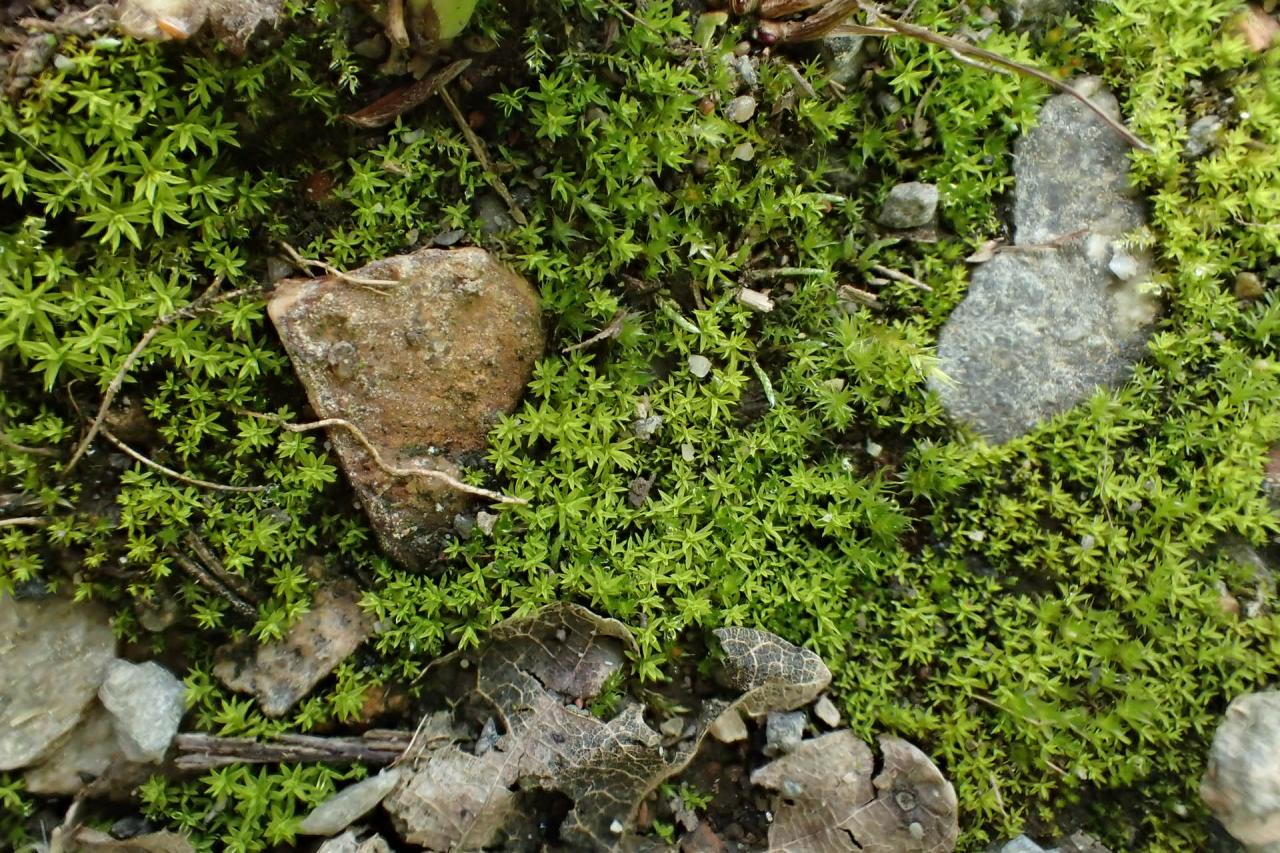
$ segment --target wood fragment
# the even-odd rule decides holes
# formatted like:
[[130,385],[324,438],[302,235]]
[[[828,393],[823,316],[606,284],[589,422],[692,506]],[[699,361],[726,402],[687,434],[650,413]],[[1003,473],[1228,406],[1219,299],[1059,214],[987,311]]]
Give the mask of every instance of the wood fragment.
[[400,116],[427,101],[436,91],[455,78],[470,65],[471,59],[462,59],[450,64],[441,70],[413,83],[395,90],[355,113],[342,116],[343,120],[358,127],[372,129],[388,125]]
[[385,30],[388,38],[394,45],[403,50],[409,47],[410,41],[405,22],[404,11],[404,0],[388,0],[387,6]]
[[262,598],[248,583],[245,578],[229,572],[218,559],[206,542],[193,531],[188,531],[184,537],[184,544],[192,550],[212,575],[239,597],[252,604],[261,604]]
[[841,285],[837,291],[837,296],[845,301],[861,303],[873,309],[878,309],[882,307],[882,303],[876,295],[850,285]]
[[27,516],[22,517],[17,517],[0,519],[0,527],[15,526],[44,526],[50,523],[49,519],[41,517]]
[[736,300],[741,304],[757,312],[768,313],[772,311],[775,306],[774,302],[767,293],[747,288],[741,288],[736,295]]
[[283,735],[264,742],[245,737],[222,737],[200,733],[184,733],[177,735],[174,742],[178,753],[174,763],[178,769],[201,771],[236,763],[258,764],[296,762],[357,763],[377,766],[390,765],[402,756],[412,741],[412,732],[376,730],[359,737],[325,737],[301,735]]

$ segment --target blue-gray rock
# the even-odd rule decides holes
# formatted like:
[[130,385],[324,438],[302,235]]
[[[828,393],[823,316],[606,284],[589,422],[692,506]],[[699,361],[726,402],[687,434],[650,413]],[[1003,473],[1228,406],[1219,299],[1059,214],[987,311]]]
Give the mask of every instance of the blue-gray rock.
[[849,84],[857,78],[866,64],[867,54],[865,47],[867,37],[855,35],[840,35],[823,38],[821,46],[821,52],[828,68],[829,79],[838,84]]
[[99,700],[111,715],[118,743],[126,758],[132,761],[157,763],[162,761],[177,731],[185,711],[185,687],[172,673],[153,661],[137,664],[122,660],[113,660],[108,668],[106,677],[98,691]]
[[[1084,229],[1100,234],[1119,235],[1141,226],[1145,222],[1144,206],[1133,190],[1128,177],[1129,145],[1111,128],[1076,99],[1064,94],[1049,99],[1039,113],[1037,126],[1015,144],[1015,244],[1022,245],[1042,244]],[[1120,116],[1116,98],[1095,78],[1087,77],[1072,82],[1073,87],[1114,116]]]
[[802,740],[807,719],[803,712],[775,712],[768,713],[766,721],[766,742],[763,752],[768,756],[777,756],[791,753],[797,748]]
[[0,772],[34,764],[57,748],[59,740],[71,731],[93,699],[114,656],[115,640],[106,611],[94,603],[78,603],[61,598],[19,600],[0,594]]
[[[1015,163],[1015,240],[1013,246],[974,269],[968,294],[944,325],[938,340],[939,372],[929,382],[951,414],[991,441],[1008,441],[1089,397],[1099,387],[1122,383],[1143,351],[1159,306],[1142,288],[1150,273],[1146,255],[1124,253],[1116,238],[1144,224],[1143,207],[1129,188],[1127,146],[1115,132],[1073,98],[1065,95],[1052,98],[1042,110],[1040,124],[1017,144]],[[1074,85],[1115,112],[1115,99],[1087,79]],[[1118,254],[1124,254],[1123,281],[1111,267]]]
[[885,200],[876,221],[885,227],[902,230],[921,227],[931,224],[934,219],[939,199],[939,193],[936,185],[920,182],[906,182],[894,186]]
[[401,781],[401,769],[395,766],[345,788],[320,804],[300,823],[298,830],[299,834],[333,836],[370,812],[390,794]]

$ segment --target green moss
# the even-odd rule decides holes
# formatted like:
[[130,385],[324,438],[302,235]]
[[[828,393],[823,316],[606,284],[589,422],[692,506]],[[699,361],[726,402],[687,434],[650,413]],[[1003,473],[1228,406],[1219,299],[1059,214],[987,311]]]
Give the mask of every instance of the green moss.
[[[304,730],[351,721],[371,684],[416,675],[433,654],[475,640],[499,618],[555,600],[576,599],[635,628],[641,679],[662,679],[685,632],[743,623],[775,631],[823,654],[856,731],[901,733],[936,756],[960,793],[964,849],[1079,809],[1118,850],[1202,850],[1205,816],[1194,791],[1215,719],[1227,700],[1276,676],[1277,618],[1224,616],[1217,584],[1243,592],[1247,579],[1216,548],[1226,534],[1260,544],[1280,529],[1260,490],[1264,451],[1280,438],[1280,299],[1238,304],[1230,281],[1246,269],[1274,280],[1280,230],[1268,226],[1280,209],[1280,105],[1276,52],[1257,57],[1219,31],[1234,5],[1203,0],[1166,8],[1125,0],[1066,21],[1040,41],[996,32],[987,46],[1046,67],[1104,72],[1155,155],[1134,155],[1135,177],[1152,199],[1152,225],[1133,239],[1156,253],[1166,314],[1133,378],[1013,443],[991,449],[954,430],[925,388],[937,329],[966,292],[965,255],[1001,230],[997,204],[1010,187],[1010,145],[1046,94],[1040,85],[975,69],[913,42],[886,43],[869,80],[904,103],[888,116],[867,89],[836,93],[816,61],[792,60],[818,94],[806,98],[780,60],[762,64],[758,116],[741,126],[699,107],[734,95],[724,58],[746,29],[734,24],[701,50],[670,2],[654,2],[607,43],[608,3],[541,4],[509,33],[502,8],[482,6],[477,26],[518,45],[522,69],[487,101],[487,136],[529,223],[486,235],[469,200],[489,191],[484,174],[444,111],[426,106],[384,132],[355,131],[334,121],[373,96],[350,91],[375,77],[347,48],[372,26],[326,5],[299,9],[278,46],[243,62],[202,50],[73,43],[19,105],[1,105],[0,346],[0,491],[31,495],[50,525],[0,527],[0,589],[38,581],[115,603],[122,634],[145,638],[134,609],[169,595],[182,604],[196,727],[228,735]],[[318,437],[289,433],[247,411],[297,416],[305,401],[254,299],[162,330],[129,376],[157,431],[147,447],[156,460],[205,480],[269,489],[237,494],[192,487],[136,465],[119,471],[102,448],[65,481],[58,468],[126,353],[157,317],[193,299],[216,274],[232,288],[255,285],[277,238],[346,268],[458,227],[526,273],[543,295],[555,353],[629,312],[617,339],[540,362],[523,407],[493,430],[487,466],[470,474],[531,501],[504,512],[492,536],[451,544],[437,573],[405,573],[377,554]],[[272,722],[209,677],[210,648],[230,636],[277,637],[310,600],[309,553],[368,580],[364,603],[383,624],[371,654],[349,662],[289,718]],[[290,841],[298,818],[340,778],[327,768],[228,769],[185,784],[148,783],[143,795],[151,817],[193,831],[204,848],[249,850]],[[895,181],[936,180],[951,238],[929,245],[882,240],[866,217]],[[267,598],[252,625],[178,571],[171,552],[191,527]],[[1220,147],[1199,161],[1181,156],[1187,124],[1210,109],[1231,113]],[[977,24],[938,2],[919,3],[914,20],[945,31]],[[933,288],[866,284],[872,264],[910,271]],[[778,308],[757,315],[734,299],[742,282],[772,290]],[[879,310],[840,304],[840,284],[877,290]],[[336,181],[330,202],[308,202],[303,182],[320,170]],[[641,410],[664,418],[647,442],[631,429]],[[647,502],[627,500],[634,478],[654,478]],[[704,380],[687,370],[692,354],[713,362]],[[751,143],[750,163],[730,153]]]

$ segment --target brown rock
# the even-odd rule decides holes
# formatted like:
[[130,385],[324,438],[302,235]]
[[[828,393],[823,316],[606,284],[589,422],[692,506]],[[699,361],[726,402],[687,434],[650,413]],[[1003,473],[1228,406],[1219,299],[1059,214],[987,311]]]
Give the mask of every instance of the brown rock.
[[1255,300],[1265,294],[1265,289],[1258,275],[1252,272],[1245,271],[1238,274],[1235,279],[1234,288],[1234,293],[1237,298],[1243,301]]
[[319,589],[316,594],[312,609],[296,622],[284,639],[259,646],[237,646],[220,648],[213,672],[229,689],[255,694],[266,716],[277,717],[283,715],[339,663],[355,650],[372,631],[372,621],[359,607],[357,590],[346,582]]
[[1229,29],[1233,34],[1242,38],[1250,49],[1255,52],[1265,52],[1280,40],[1280,23],[1256,5],[1249,5],[1230,22]]
[[[350,275],[397,282],[374,290],[330,277],[282,282],[268,309],[318,417],[347,419],[363,432],[391,468],[430,468],[458,475],[463,457],[483,450],[490,427],[518,403],[544,342],[536,294],[527,282],[478,248],[451,250],[427,249],[370,263]],[[393,477],[377,466],[371,456],[348,431],[335,429],[329,433],[348,477],[362,502],[386,552],[408,566],[421,566],[432,552],[434,535],[449,528],[454,515],[465,508],[464,497],[424,477]]]

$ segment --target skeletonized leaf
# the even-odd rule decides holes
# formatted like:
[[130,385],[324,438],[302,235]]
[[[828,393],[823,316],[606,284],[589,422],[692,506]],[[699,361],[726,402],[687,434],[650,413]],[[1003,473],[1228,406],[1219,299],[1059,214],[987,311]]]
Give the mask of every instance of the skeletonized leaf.
[[768,632],[750,628],[730,627],[714,631],[725,653],[725,666],[732,685],[745,693],[735,704],[745,713],[753,717],[777,710],[791,710],[812,701],[830,683],[831,673],[820,657],[810,651],[797,646]]
[[804,741],[797,750],[757,770],[751,777],[754,784],[780,792],[774,803],[774,819],[769,836],[770,850],[791,853],[948,853],[953,850],[958,833],[957,802],[954,790],[925,754],[906,741],[886,735],[878,739],[884,759],[882,771],[872,780],[874,765],[870,748],[847,729]]

